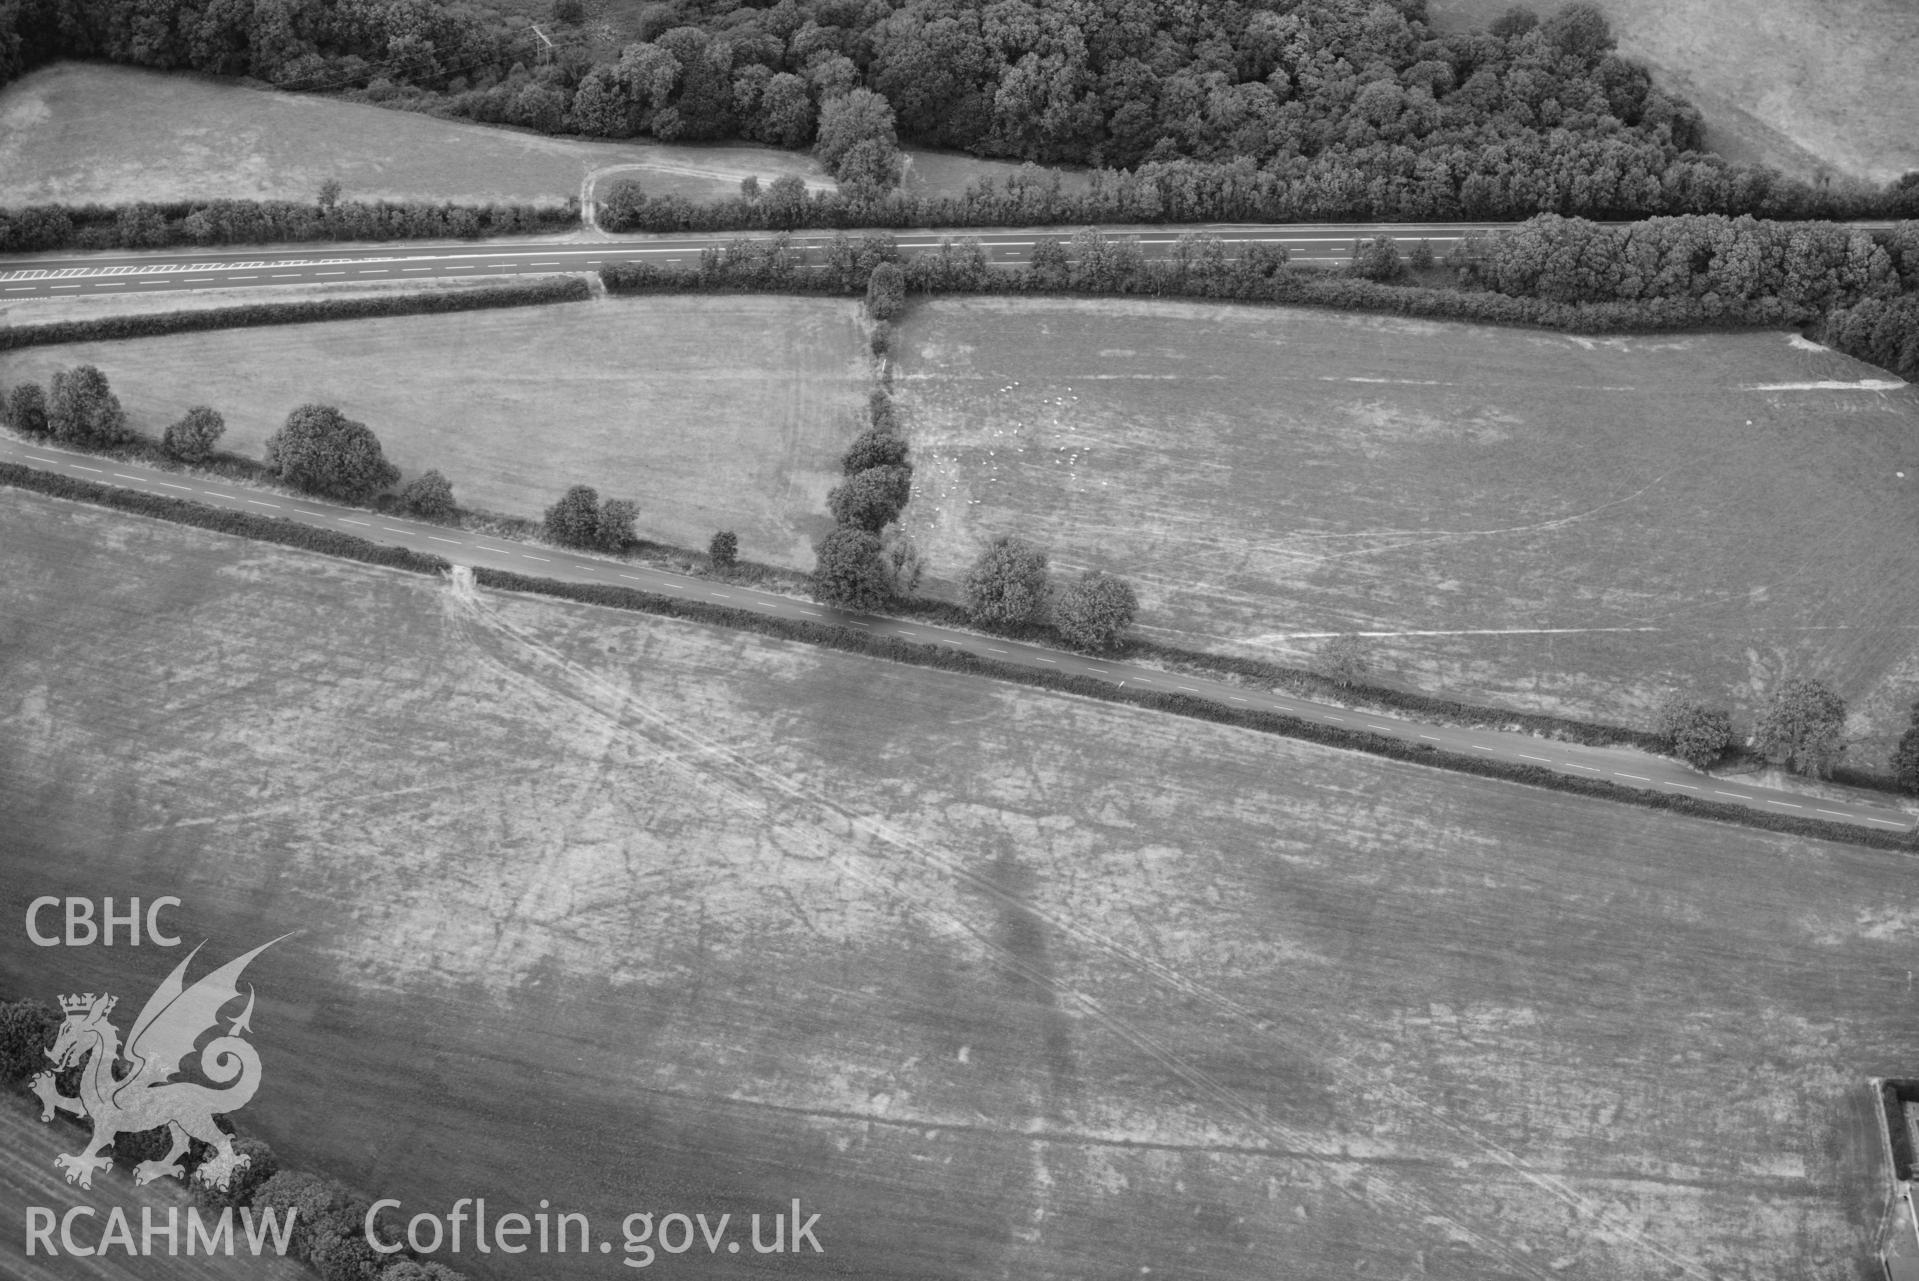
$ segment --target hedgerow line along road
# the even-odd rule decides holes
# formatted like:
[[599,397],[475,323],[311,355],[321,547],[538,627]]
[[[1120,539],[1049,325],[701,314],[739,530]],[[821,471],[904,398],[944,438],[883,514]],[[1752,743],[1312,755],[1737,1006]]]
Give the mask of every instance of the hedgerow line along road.
[[1650,791],[1739,804],[1771,814],[1854,823],[1885,831],[1912,830],[1913,819],[1900,810],[1857,800],[1838,801],[1716,778],[1630,748],[1585,747],[1517,732],[1436,725],[1314,701],[1254,687],[1073,653],[914,621],[850,614],[775,593],[538,544],[528,544],[310,498],[0,436],[0,459],[92,481],[330,529],[443,557],[456,565],[493,568],[535,577],[627,587],[791,618],[848,626],[923,644],[944,645],[1001,662],[1106,680],[1122,687],[1189,695],[1231,707],[1280,712],[1320,723],[1376,733],[1442,751],[1485,756]]
[[[344,246],[60,254],[0,259],[0,301],[50,296],[470,277],[591,271],[619,262],[651,262],[664,266],[696,265],[701,250],[743,239],[766,240],[778,232],[742,232],[657,235],[619,239],[524,239]],[[1344,262],[1355,239],[1390,234],[1406,245],[1428,238],[1436,254],[1446,253],[1469,234],[1497,232],[1515,224],[1446,224],[1412,225],[1224,225],[1102,227],[1104,232],[1137,236],[1146,257],[1161,257],[1183,233],[1201,231],[1215,234],[1230,245],[1254,243],[1284,246],[1297,261]],[[936,250],[942,237],[979,239],[990,264],[1008,266],[1024,263],[1038,239],[1068,239],[1079,227],[1020,229],[873,230],[893,237],[904,256]],[[794,248],[807,250],[813,266],[834,232],[810,231],[789,233]],[[856,229],[844,233],[855,239],[868,232]]]

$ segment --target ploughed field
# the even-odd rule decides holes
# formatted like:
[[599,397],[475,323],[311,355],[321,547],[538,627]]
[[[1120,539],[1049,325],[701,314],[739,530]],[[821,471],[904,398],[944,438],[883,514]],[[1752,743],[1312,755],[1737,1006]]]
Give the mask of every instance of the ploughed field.
[[871,378],[854,303],[766,296],[604,299],[597,303],[232,330],[20,350],[0,357],[0,383],[45,382],[61,367],[93,362],[107,374],[133,425],[157,437],[192,404],[210,404],[226,417],[222,447],[257,458],[295,405],[329,403],[375,430],[386,454],[409,477],[434,467],[448,476],[460,504],[536,518],[575,482],[640,503],[640,536],[702,549],[716,529],[735,530],[743,556],[811,568],[811,541],[832,527],[824,496],[839,479],[838,456],[863,426]]
[[[0,907],[16,923],[31,897],[178,894],[175,932],[209,941],[197,967],[297,929],[250,966],[261,1094],[236,1119],[296,1163],[442,1217],[457,1198],[485,1196],[493,1216],[545,1200],[587,1215],[612,1256],[442,1258],[479,1278],[600,1276],[619,1258],[619,1219],[633,1210],[768,1217],[798,1198],[825,1253],[675,1262],[696,1276],[1863,1278],[1886,1198],[1866,1081],[1916,1060],[1910,861],[1385,762],[1266,736],[719,630],[481,592],[0,490]],[[129,1018],[179,955],[152,948],[38,949],[14,929],[0,943],[0,993],[116,992]]]
[[1095,566],[1129,577],[1141,592],[1143,632],[1190,646],[1306,661],[1328,632],[1368,632],[1378,676],[1467,697],[1583,716],[1639,720],[1675,685],[1747,710],[1783,670],[1828,679],[1855,707],[1856,754],[1876,766],[1904,727],[1919,671],[1919,544],[1911,537],[1919,498],[1919,394],[1884,373],[1783,333],[1703,334],[1605,339],[1284,308],[1101,300],[966,299],[918,302],[901,325],[896,386],[918,468],[906,522],[927,551],[934,585],[951,591],[986,540],[1016,532],[1050,548],[1057,577]]

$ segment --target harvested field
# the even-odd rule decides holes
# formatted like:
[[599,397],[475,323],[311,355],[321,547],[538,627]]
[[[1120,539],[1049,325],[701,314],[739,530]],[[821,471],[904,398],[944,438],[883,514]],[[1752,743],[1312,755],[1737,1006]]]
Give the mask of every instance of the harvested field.
[[462,504],[535,518],[574,482],[639,501],[641,536],[701,548],[718,528],[734,529],[748,558],[811,568],[811,542],[830,527],[824,495],[838,480],[838,456],[861,428],[870,381],[855,303],[768,296],[605,299],[591,304],[246,329],[29,349],[0,356],[0,383],[47,380],[60,367],[92,362],[106,372],[135,426],[156,436],[195,402],[214,405],[229,424],[223,447],[258,458],[293,406],[327,402],[374,428],[390,458],[409,476],[433,467],[447,474]]
[[[487,595],[8,492],[0,495],[0,536],[13,570],[0,584],[0,907],[17,922],[31,896],[178,893],[177,931],[219,959],[297,927],[249,969],[265,1084],[239,1120],[289,1157],[438,1215],[458,1196],[587,1212],[601,1239],[631,1210],[766,1214],[799,1198],[826,1252],[779,1260],[777,1274],[957,1277],[1283,1276],[1864,1278],[1885,1192],[1864,1078],[1912,1065],[1910,861],[1391,764],[1224,728],[681,624]],[[0,991],[146,993],[174,959],[149,949],[41,950],[11,931],[0,948]],[[604,1276],[608,1259],[548,1254],[531,1269],[468,1253],[451,1260],[477,1278]],[[766,1275],[768,1262],[695,1249],[693,1276]]]
[[[1705,116],[1709,146],[1730,158],[1771,164],[1804,179],[1843,175],[1882,183],[1919,167],[1919,95],[1913,92],[1913,65],[1919,54],[1919,10],[1905,0],[1770,0],[1763,5],[1734,0],[1603,0],[1622,53],[1653,68],[1656,82],[1693,102]],[[1480,29],[1511,7],[1507,0],[1434,0],[1429,11],[1440,30]],[[1563,6],[1559,0],[1527,6],[1544,16]]]
[[560,202],[579,193],[588,174],[617,167],[655,193],[675,192],[698,200],[737,195],[741,177],[799,174],[817,187],[833,185],[808,154],[747,145],[701,146],[586,142],[455,121],[312,96],[257,89],[208,77],[93,64],[63,63],[33,72],[0,91],[0,188],[8,204],[53,201],[73,203],[209,198],[312,199],[327,178],[338,180],[347,199]]
[[989,537],[1018,532],[1051,549],[1057,575],[1095,566],[1128,576],[1140,590],[1145,632],[1190,646],[1305,661],[1331,632],[1369,632],[1379,675],[1460,696],[1573,715],[1640,720],[1675,685],[1748,710],[1784,669],[1827,678],[1857,709],[1855,757],[1880,765],[1919,686],[1919,549],[1909,534],[1919,491],[1919,393],[1879,371],[1782,333],[1605,339],[1276,308],[1112,301],[976,299],[920,302],[900,325],[898,388],[918,467],[907,523],[928,553],[935,589],[949,592]]

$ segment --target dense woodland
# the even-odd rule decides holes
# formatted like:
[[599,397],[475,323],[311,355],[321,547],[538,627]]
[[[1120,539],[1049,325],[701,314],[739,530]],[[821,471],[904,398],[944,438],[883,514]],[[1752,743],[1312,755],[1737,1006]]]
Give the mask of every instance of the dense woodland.
[[[1797,218],[1919,212],[1919,177],[1884,191],[1818,188],[1699,152],[1701,119],[1693,108],[1654,87],[1644,69],[1618,56],[1599,10],[1576,3],[1543,23],[1517,9],[1483,32],[1438,36],[1427,23],[1422,0],[783,0],[769,7],[691,0],[649,5],[640,24],[643,39],[597,62],[574,0],[555,0],[549,52],[524,18],[436,0],[0,0],[0,84],[52,59],[71,56],[257,78],[283,88],[333,91],[485,121],[607,138],[748,139],[788,147],[811,146],[839,111],[869,148],[839,147],[831,166],[885,182],[893,139],[989,156],[1115,168],[1184,160],[1193,172],[1238,161],[1233,188],[1259,187],[1262,206],[1359,217],[1515,217],[1541,211],[1611,218],[1694,211]],[[865,90],[878,110],[845,110]]]

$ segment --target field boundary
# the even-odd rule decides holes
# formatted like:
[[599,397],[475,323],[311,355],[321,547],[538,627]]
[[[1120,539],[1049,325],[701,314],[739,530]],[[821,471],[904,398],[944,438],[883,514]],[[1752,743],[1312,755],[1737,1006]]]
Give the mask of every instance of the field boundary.
[[0,329],[0,351],[74,342],[133,339],[190,332],[396,316],[451,313],[476,310],[591,301],[594,292],[586,279],[576,276],[527,284],[452,291],[432,290],[370,297],[245,304],[229,307],[104,317]]
[[[638,589],[539,578],[475,566],[474,582],[491,588],[706,623],[914,665],[964,673],[1232,726],[1442,769],[1772,831],[1887,850],[1914,850],[1914,834],[1874,832],[1860,825],[1762,813],[1741,806],[1631,788],[1605,780],[1571,776],[1545,768],[1450,752],[1374,733],[1321,724],[1282,712],[1237,708],[1182,694],[1129,690],[1089,676],[1047,672],[894,637],[873,636],[853,627],[771,617],[741,608],[687,600]],[[0,483],[52,496],[425,575],[449,574],[453,565],[445,559],[279,518],[263,517],[47,473],[18,464],[0,463]]]

